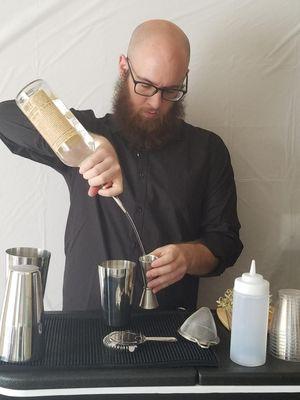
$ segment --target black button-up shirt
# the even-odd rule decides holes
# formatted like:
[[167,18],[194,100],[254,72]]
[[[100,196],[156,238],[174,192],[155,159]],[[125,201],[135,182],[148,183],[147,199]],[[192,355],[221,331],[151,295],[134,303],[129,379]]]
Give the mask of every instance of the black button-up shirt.
[[[180,129],[169,144],[162,149],[150,151],[133,151],[121,135],[112,115],[108,114],[103,118],[96,118],[93,111],[80,111],[72,110],[81,123],[91,132],[101,134],[110,140],[118,155],[123,174],[124,192],[119,196],[135,223],[147,253],[166,244],[194,241],[199,241],[209,248],[219,260],[218,268],[210,275],[217,275],[223,272],[225,268],[234,264],[242,249],[239,233],[240,226],[236,210],[236,191],[229,153],[221,138],[211,132],[195,127],[182,121]],[[99,196],[91,198],[87,195],[88,184],[78,172],[78,168],[72,168],[63,164],[48,145],[18,108],[13,100],[0,103],[0,137],[13,153],[50,166],[63,175],[70,192],[70,207],[65,235],[65,251],[66,259],[63,290],[63,309],[68,310],[98,309],[100,305],[99,283],[97,265],[107,259],[124,259],[137,261],[141,253],[132,229],[124,214],[112,199]],[[180,307],[195,308],[197,299],[198,277],[187,274],[182,280],[162,290],[157,294],[160,307],[168,309]],[[142,289],[142,279],[138,272],[133,303],[138,304]]]

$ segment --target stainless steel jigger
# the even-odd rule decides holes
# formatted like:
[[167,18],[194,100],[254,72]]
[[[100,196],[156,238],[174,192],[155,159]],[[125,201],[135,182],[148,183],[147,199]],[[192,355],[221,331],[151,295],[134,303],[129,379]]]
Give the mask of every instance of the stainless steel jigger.
[[152,289],[148,287],[147,283],[146,272],[151,268],[151,264],[157,257],[153,255],[149,254],[150,255],[145,255],[140,257],[139,260],[141,267],[143,279],[144,286],[139,306],[140,307],[144,309],[154,309],[158,307],[159,306],[156,295],[152,292]]

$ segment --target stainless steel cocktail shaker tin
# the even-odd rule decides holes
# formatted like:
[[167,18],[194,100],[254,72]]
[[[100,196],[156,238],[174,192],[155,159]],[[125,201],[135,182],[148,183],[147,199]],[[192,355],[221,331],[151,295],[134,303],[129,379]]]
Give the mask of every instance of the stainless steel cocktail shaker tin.
[[51,256],[51,252],[45,249],[38,248],[32,247],[14,247],[6,250],[6,276],[8,278],[9,270],[12,266],[21,265],[33,265],[38,267],[41,274],[41,277],[43,294],[44,296],[45,291],[49,264]]

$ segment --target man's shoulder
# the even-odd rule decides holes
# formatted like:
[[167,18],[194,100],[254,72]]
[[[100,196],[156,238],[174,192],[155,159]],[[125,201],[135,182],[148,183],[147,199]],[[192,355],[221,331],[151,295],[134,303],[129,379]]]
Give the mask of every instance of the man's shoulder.
[[17,103],[13,100],[6,100],[0,102],[0,120],[3,127],[3,123],[4,124],[8,127],[7,123],[10,126],[14,125],[15,126],[23,126],[27,125],[28,126],[29,121],[25,115],[17,105]]
[[222,138],[216,133],[210,130],[199,127],[185,121],[183,121],[182,128],[182,134],[190,140],[196,143],[206,143],[207,145],[214,146],[224,146],[226,147],[224,143]]
[[74,108],[70,108],[71,112],[77,117],[81,118],[82,119],[94,121],[103,121],[108,119],[110,115],[111,114],[105,114],[105,115],[101,117],[97,117],[94,110],[90,109],[79,110]]
[[15,101],[13,100],[6,100],[0,102],[0,111],[1,115],[5,115],[13,113],[18,112],[20,111]]
[[73,113],[78,120],[83,124],[85,128],[96,133],[101,131],[110,125],[110,114],[105,114],[105,115],[101,117],[97,117],[95,114],[94,110],[90,109],[84,110],[79,110],[71,108],[72,113]]
[[0,101],[0,108],[10,107],[14,107],[17,106],[15,100],[10,99],[8,100]]

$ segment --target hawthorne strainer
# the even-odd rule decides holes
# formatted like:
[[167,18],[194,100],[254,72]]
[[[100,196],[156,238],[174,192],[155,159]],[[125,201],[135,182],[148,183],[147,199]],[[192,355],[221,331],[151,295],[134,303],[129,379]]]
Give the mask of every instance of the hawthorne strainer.
[[217,330],[213,316],[209,308],[205,307],[201,307],[194,313],[188,318],[187,318],[181,326],[178,331],[179,334],[186,339],[196,343],[203,348],[208,348],[212,345],[218,344],[220,340],[217,334]]
[[139,345],[147,341],[173,342],[175,342],[178,340],[174,337],[157,336],[153,337],[147,336],[130,331],[113,331],[103,338],[103,342],[106,347],[113,348],[119,350],[127,350],[132,353]]

